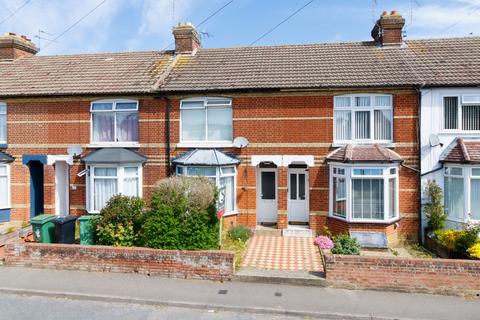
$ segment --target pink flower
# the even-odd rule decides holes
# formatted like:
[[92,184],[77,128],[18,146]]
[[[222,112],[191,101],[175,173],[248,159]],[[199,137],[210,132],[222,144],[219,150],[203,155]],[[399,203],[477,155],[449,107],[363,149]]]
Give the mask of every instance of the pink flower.
[[329,237],[325,236],[319,236],[315,238],[314,243],[315,245],[319,246],[320,249],[331,249],[334,247],[334,243],[333,242]]

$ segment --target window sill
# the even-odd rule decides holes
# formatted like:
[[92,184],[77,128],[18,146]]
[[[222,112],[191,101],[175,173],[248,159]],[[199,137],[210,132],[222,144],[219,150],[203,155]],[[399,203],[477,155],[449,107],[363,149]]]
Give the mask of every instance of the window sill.
[[4,143],[0,142],[0,149],[4,149],[8,148],[8,144],[6,143]]
[[349,144],[351,144],[355,146],[370,145],[372,145],[377,144],[387,148],[393,148],[395,147],[395,143],[391,142],[378,142],[374,141],[364,142],[356,142],[351,141],[347,142],[336,142],[332,143],[332,147],[343,147]]
[[233,143],[231,142],[181,142],[176,145],[177,148],[229,148],[233,147]]
[[332,218],[349,223],[362,224],[360,223],[377,224],[392,224],[397,222],[401,219],[400,218],[396,218],[388,220],[374,220],[370,219],[360,220],[348,220],[345,218],[344,218],[330,214],[329,217]]
[[480,131],[471,131],[455,130],[449,131],[443,130],[438,133],[438,135],[466,135],[464,136],[472,135],[476,135],[480,134]]
[[92,143],[87,145],[87,148],[115,148],[113,147],[122,148],[139,148],[140,146],[141,145],[137,142],[113,142],[111,143]]

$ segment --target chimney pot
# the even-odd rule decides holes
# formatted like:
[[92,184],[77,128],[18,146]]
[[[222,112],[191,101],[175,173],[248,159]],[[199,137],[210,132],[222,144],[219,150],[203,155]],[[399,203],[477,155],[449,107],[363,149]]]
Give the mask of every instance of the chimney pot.
[[405,20],[398,11],[393,10],[389,13],[385,10],[377,21],[374,27],[371,32],[371,34],[377,44],[384,46],[402,45],[403,39],[403,28],[405,24]]
[[187,22],[183,23],[179,23],[173,30],[173,34],[175,39],[175,53],[190,53],[197,49],[201,47],[201,43],[200,36],[196,29],[191,22]]

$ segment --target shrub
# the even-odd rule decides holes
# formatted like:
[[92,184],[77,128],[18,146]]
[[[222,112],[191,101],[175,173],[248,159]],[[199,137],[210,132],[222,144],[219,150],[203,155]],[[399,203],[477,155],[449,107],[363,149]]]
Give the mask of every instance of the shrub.
[[470,247],[467,251],[471,257],[475,258],[476,259],[480,259],[480,242],[477,242],[477,243]]
[[448,249],[453,251],[456,250],[457,242],[463,231],[459,230],[438,230],[436,231],[435,232],[435,238],[437,242],[448,248]]
[[105,207],[101,210],[97,222],[97,243],[102,245],[125,246],[130,246],[141,245],[139,234],[143,225],[145,217],[145,202],[141,199],[137,197],[129,197],[120,195],[116,195],[110,199]]
[[324,236],[322,235],[315,238],[314,243],[316,245],[321,249],[332,249],[334,246],[334,244],[332,240],[327,236]]
[[334,235],[333,240],[334,245],[330,252],[334,254],[353,255],[359,255],[360,253],[360,245],[357,240],[356,238],[351,238],[350,236],[346,234],[342,234],[342,235],[335,236]]
[[447,216],[444,210],[443,204],[443,194],[442,190],[438,184],[434,181],[428,180],[425,190],[425,196],[429,198],[430,202],[424,205],[424,208],[427,219],[427,227],[428,231],[434,231],[444,229]]
[[245,243],[252,235],[252,231],[247,227],[242,225],[238,225],[230,228],[228,232],[228,237],[233,240],[240,240]]
[[478,236],[480,231],[480,225],[467,225],[464,230],[462,230],[460,235],[457,240],[455,248],[458,252],[467,253],[469,248],[473,246],[479,240]]
[[151,203],[144,227],[143,240],[145,246],[153,248],[166,249],[192,250],[199,249],[213,249],[217,247],[219,233],[218,224],[218,219],[216,215],[216,191],[214,185],[205,177],[173,177],[160,182],[152,194]]

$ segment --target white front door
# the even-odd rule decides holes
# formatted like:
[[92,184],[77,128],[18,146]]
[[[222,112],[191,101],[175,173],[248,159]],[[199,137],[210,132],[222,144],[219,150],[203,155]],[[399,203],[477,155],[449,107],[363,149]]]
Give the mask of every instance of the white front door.
[[258,222],[277,223],[277,168],[258,168],[257,185],[257,218]]
[[288,173],[288,203],[287,207],[288,215],[288,222],[309,222],[309,196],[308,192],[309,190],[308,173],[307,169],[297,169],[289,168]]

